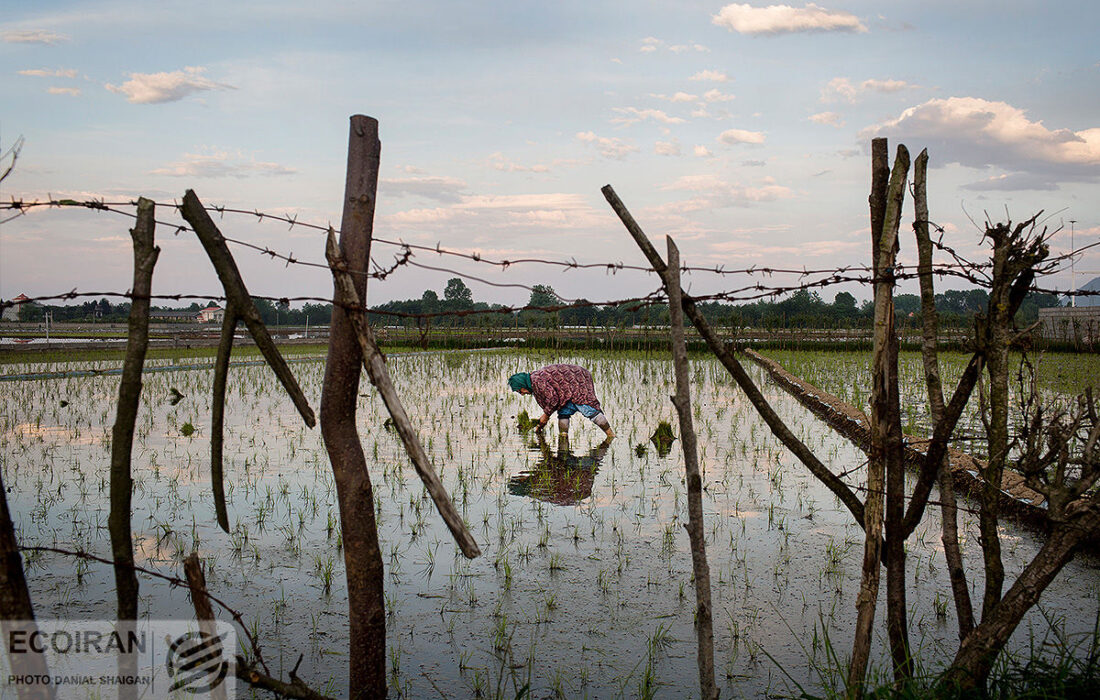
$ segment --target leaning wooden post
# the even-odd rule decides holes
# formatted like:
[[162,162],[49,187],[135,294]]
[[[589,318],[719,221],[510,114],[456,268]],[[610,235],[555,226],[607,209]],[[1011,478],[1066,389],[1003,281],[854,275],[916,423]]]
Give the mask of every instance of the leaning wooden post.
[[[794,434],[773,409],[748,373],[730,350],[723,344],[690,297],[684,297],[682,303],[685,315],[693,324],[706,342],[708,347],[727,370],[776,437],[788,449],[844,504],[861,528],[864,521],[864,506],[852,489],[818,459],[808,447]],[[664,280],[667,270],[666,264],[628,210],[610,185],[605,185],[601,191],[653,268]],[[609,334],[609,344],[615,334]]]
[[[337,493],[348,590],[349,642],[349,695],[354,698],[382,698],[386,697],[385,654],[386,626],[383,593],[383,567],[375,518],[373,490],[355,423],[362,360],[354,329],[345,310],[334,303],[327,360],[320,409],[321,432],[332,467]],[[354,281],[361,298],[365,298],[380,154],[377,120],[357,114],[351,118],[340,244],[344,256],[352,270],[361,272]]]
[[701,697],[710,700],[717,699],[718,693],[715,685],[711,589],[705,547],[705,533],[703,520],[702,489],[697,453],[696,436],[693,427],[687,354],[684,336],[679,252],[672,238],[667,236],[668,268],[666,291],[668,292],[676,393],[671,397],[678,414],[687,485],[687,500],[689,521],[686,526],[689,536],[694,574],[697,609],[696,626]]
[[221,281],[227,300],[221,338],[215,368],[211,446],[212,486],[219,526],[228,533],[229,528],[224,496],[222,469],[223,420],[225,387],[234,329],[238,320],[244,322],[257,347],[284,387],[307,426],[312,428],[317,423],[313,411],[290,369],[267,330],[241,276],[224,237],[192,190],[186,190],[179,212],[189,223],[199,239]]
[[[143,365],[147,349],[152,274],[160,249],[154,245],[155,207],[151,200],[142,197],[138,200],[136,225],[131,231],[134,264],[127,346],[119,389],[119,396],[112,433],[110,479],[110,510],[108,521],[115,572],[118,624],[122,627],[132,626],[137,617],[139,586],[135,571],[131,528],[132,498],[131,458],[134,430],[140,403]],[[120,654],[118,658],[119,676],[135,677],[137,660],[133,654]],[[136,697],[136,685],[119,686],[119,697]]]
[[326,252],[336,287],[336,304],[342,307],[354,329],[356,340],[371,382],[379,392],[418,474],[464,555],[469,558],[480,556],[480,550],[435,472],[390,378],[385,359],[374,338],[368,322],[364,305],[359,300],[352,276],[336,242],[334,231],[329,229]]

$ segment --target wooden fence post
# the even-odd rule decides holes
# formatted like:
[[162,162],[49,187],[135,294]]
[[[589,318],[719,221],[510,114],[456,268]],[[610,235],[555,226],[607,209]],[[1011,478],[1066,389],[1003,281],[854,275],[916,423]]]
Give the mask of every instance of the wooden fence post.
[[[348,591],[349,645],[349,696],[353,698],[384,698],[386,694],[385,666],[386,630],[383,591],[383,567],[375,519],[373,491],[355,421],[362,358],[355,332],[347,313],[341,306],[334,303],[320,412],[321,432],[332,467],[337,491]],[[361,115],[351,117],[345,190],[340,239],[341,252],[351,270],[359,273],[353,280],[361,298],[365,299],[380,155],[377,120]],[[334,283],[334,300],[338,291]]]
[[715,685],[711,588],[705,548],[705,533],[703,520],[702,489],[697,452],[697,442],[692,421],[688,365],[681,304],[680,269],[679,251],[672,238],[667,236],[668,262],[667,290],[669,298],[670,324],[675,375],[675,394],[672,401],[678,413],[682,448],[684,454],[689,522],[685,527],[689,534],[695,584],[697,611],[696,625],[701,698],[716,700],[719,694]]
[[[134,431],[142,387],[142,371],[148,344],[149,313],[152,275],[160,250],[154,245],[155,207],[153,202],[143,197],[138,200],[136,225],[131,231],[134,264],[131,308],[128,323],[128,337],[116,411],[116,419],[112,431],[110,478],[110,510],[108,521],[115,572],[118,623],[121,627],[132,626],[137,618],[139,586],[135,570],[131,527],[132,497],[131,457]],[[121,653],[118,658],[118,674],[123,677],[136,677],[137,659],[132,653]],[[136,698],[136,685],[120,685],[119,697]]]

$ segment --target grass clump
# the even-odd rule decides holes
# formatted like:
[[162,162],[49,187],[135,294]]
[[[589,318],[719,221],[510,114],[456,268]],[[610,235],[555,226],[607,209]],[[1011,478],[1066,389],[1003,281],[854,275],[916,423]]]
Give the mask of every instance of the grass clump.
[[664,457],[668,455],[671,450],[672,444],[677,438],[673,433],[671,425],[666,421],[661,421],[656,429],[650,438],[650,442],[653,444],[657,451],[659,456]]

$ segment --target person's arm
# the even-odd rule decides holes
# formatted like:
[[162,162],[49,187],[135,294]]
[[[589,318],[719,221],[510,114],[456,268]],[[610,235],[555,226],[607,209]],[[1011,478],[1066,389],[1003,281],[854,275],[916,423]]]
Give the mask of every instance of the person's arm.
[[552,414],[544,410],[543,415],[539,418],[537,429],[541,431],[545,427],[549,420]]

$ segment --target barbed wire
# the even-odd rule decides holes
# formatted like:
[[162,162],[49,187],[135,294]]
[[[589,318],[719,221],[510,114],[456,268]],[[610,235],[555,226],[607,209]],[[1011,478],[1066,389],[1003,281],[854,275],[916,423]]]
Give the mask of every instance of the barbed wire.
[[[538,264],[558,267],[564,270],[585,269],[601,269],[613,274],[619,271],[634,271],[655,274],[650,267],[642,265],[629,265],[620,261],[608,262],[578,262],[575,257],[567,260],[552,260],[539,258],[494,259],[478,253],[445,248],[440,244],[431,246],[391,240],[374,235],[372,242],[401,248],[407,256],[413,251],[429,252],[444,256],[450,256],[505,269],[522,264]],[[681,272],[688,274],[697,272],[721,275],[771,275],[788,274],[806,276],[848,272],[871,272],[870,266],[856,265],[837,268],[785,268],[755,265],[733,269],[720,264],[714,266],[681,266]],[[136,207],[136,200],[109,202],[102,200],[51,199],[44,201],[27,202],[13,199],[7,203],[0,203],[0,210],[17,210],[18,214],[5,220],[9,221],[22,215],[32,208],[81,208],[115,213],[135,218],[135,213],[124,211],[120,207]],[[281,214],[216,205],[204,205],[204,209],[223,217],[227,213],[250,216],[261,222],[269,220],[288,224],[289,230],[297,226],[326,233],[331,229],[338,234],[340,230],[331,226],[299,221],[297,215]],[[228,241],[284,261],[289,265],[296,264],[327,269],[327,264],[299,259],[292,253],[281,253],[268,247],[222,235]],[[940,263],[934,267],[945,269],[981,269],[989,267],[991,263],[975,263],[958,258],[956,264]],[[192,230],[188,225],[157,220],[158,224],[171,228],[177,234]],[[155,202],[156,206],[179,209],[179,203]],[[942,241],[934,242],[940,249],[953,253]],[[903,269],[916,266],[899,266]],[[364,271],[352,271],[357,275]],[[933,224],[942,233],[943,229]]]
[[[732,269],[719,265],[714,267],[682,266],[682,273],[703,272],[721,275],[769,276],[794,275],[801,280],[798,284],[766,285],[760,282],[714,293],[690,296],[697,302],[752,302],[804,290],[822,289],[834,285],[850,283],[869,285],[876,281],[870,266],[860,265],[816,269],[780,268],[754,266]],[[373,259],[374,272],[350,271],[383,281],[404,266],[439,272],[493,287],[519,289],[535,293],[539,285],[494,281],[459,270],[414,261],[415,251],[430,252],[506,269],[516,264],[543,264],[569,269],[603,269],[613,274],[621,270],[642,271],[653,274],[653,269],[616,262],[582,263],[575,260],[551,260],[536,258],[493,260],[480,254],[390,240],[378,237],[373,242],[400,247],[391,265],[383,268]],[[367,310],[372,314],[419,319],[528,311],[556,312],[572,308],[633,306],[633,310],[668,303],[662,290],[647,295],[598,301],[567,298],[555,293],[560,305],[497,305],[481,309],[457,309],[412,313],[376,308]],[[48,200],[28,202],[14,199],[7,203],[0,203],[0,210],[15,210],[17,218],[33,208],[77,208],[114,213],[133,218],[137,214],[126,209],[138,205],[135,200],[122,201],[55,199],[51,196]],[[926,221],[942,235],[934,244],[956,262],[933,265],[932,275],[961,279],[981,287],[989,287],[987,270],[992,263],[973,263],[942,242],[943,227]],[[259,221],[272,220],[327,233],[332,227],[299,221],[296,215],[280,214],[215,205],[203,207],[223,218],[226,213],[253,216]],[[227,242],[294,265],[329,270],[328,264],[299,259],[292,253],[281,253],[269,247],[222,235]],[[135,298],[128,292],[80,292],[74,289],[69,292],[39,296],[22,302],[62,301],[91,296]],[[317,296],[275,297],[258,295],[253,297],[285,305],[294,301],[332,304],[332,299]],[[896,281],[920,278],[917,266],[899,264],[884,273]],[[223,295],[169,294],[148,297],[154,299],[179,301],[193,299],[226,301]],[[1033,291],[1064,296],[1090,296],[1100,294],[1096,291],[1047,289],[1033,286]],[[1051,275],[1058,263],[1096,246],[1099,242],[1048,260],[1045,269]],[[170,228],[176,235],[193,229],[183,224],[158,220],[157,224]],[[156,206],[178,210],[179,203],[161,203]],[[7,308],[16,304],[10,301],[0,302],[0,308]]]

